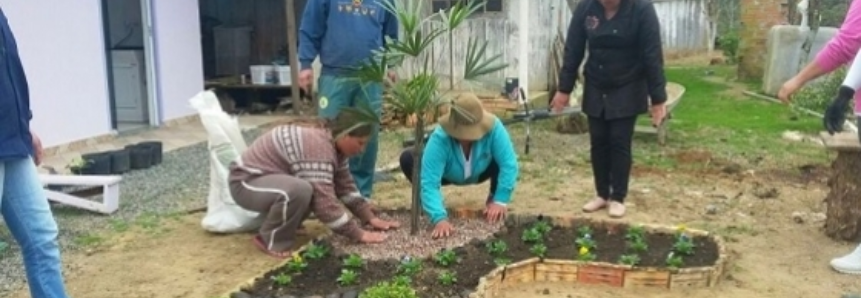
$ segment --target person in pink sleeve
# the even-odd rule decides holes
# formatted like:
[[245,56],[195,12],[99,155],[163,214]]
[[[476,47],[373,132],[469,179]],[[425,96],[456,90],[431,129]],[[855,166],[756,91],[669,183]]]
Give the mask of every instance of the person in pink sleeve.
[[[861,116],[861,94],[855,92],[861,85],[861,58],[858,53],[861,48],[861,1],[852,1],[844,21],[837,33],[817,55],[815,59],[797,74],[783,85],[778,94],[780,100],[788,103],[791,95],[801,88],[806,83],[818,77],[831,72],[855,58],[843,82],[830,106],[826,109],[823,121],[826,128],[830,133],[841,131],[845,117],[845,111],[851,99],[855,97],[855,116]],[[849,274],[861,274],[861,245],[858,245],[851,253],[831,260],[830,265],[836,271]],[[861,117],[856,117],[857,122],[861,128]]]
[[[796,92],[808,82],[825,74],[832,72],[841,66],[847,64],[856,57],[861,47],[861,1],[852,1],[843,23],[837,33],[816,56],[814,60],[788,81],[784,83],[778,93],[778,98],[782,101],[788,103],[792,94]],[[853,96],[856,100],[855,115],[861,115],[861,94],[856,94],[855,89],[861,87],[861,60],[856,59],[849,71],[841,87],[825,112],[824,125],[831,134],[841,131],[845,117],[845,110]]]

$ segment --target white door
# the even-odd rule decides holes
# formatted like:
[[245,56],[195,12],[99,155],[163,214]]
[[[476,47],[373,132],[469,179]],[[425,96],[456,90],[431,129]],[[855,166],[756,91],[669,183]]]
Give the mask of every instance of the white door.
[[148,123],[149,113],[146,93],[145,74],[143,60],[143,52],[138,50],[114,50],[111,52],[112,58],[112,67],[115,97],[115,103],[117,122],[129,122]]
[[143,16],[142,21],[144,44],[144,64],[142,67],[146,81],[145,90],[147,107],[146,111],[150,126],[159,126],[161,123],[160,106],[158,89],[159,82],[156,74],[155,51],[153,12],[153,4],[152,0],[140,0],[142,7]]

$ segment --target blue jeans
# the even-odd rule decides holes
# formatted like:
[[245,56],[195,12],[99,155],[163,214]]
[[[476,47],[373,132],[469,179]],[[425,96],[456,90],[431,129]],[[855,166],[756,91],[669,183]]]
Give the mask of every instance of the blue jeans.
[[58,228],[38,177],[36,166],[31,158],[13,160],[0,161],[0,211],[7,226],[21,248],[31,297],[36,298],[67,298],[61,268],[60,252],[57,240],[58,234]]
[[[332,119],[337,116],[342,107],[352,107],[358,105],[358,100],[366,101],[380,118],[382,111],[382,85],[378,83],[361,83],[356,78],[323,74],[319,79],[319,87],[320,99],[318,113],[320,117]],[[379,129],[377,126],[373,131],[370,139],[363,153],[350,159],[349,166],[353,177],[360,192],[365,198],[370,199],[373,191],[373,186],[378,150],[378,133]]]

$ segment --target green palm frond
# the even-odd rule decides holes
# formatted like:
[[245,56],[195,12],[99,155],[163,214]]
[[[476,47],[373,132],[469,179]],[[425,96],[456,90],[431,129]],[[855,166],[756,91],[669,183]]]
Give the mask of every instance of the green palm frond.
[[487,42],[469,38],[463,77],[466,80],[473,80],[481,76],[485,75],[507,68],[509,64],[499,61],[502,56],[500,53],[485,59],[487,46]]
[[343,107],[340,111],[339,118],[350,119],[347,121],[336,121],[335,126],[351,125],[345,129],[339,129],[342,127],[334,127],[341,131],[339,136],[348,134],[352,131],[360,127],[369,126],[375,126],[380,124],[380,119],[375,111],[367,100],[359,100],[356,106],[348,107]]
[[387,99],[394,108],[408,114],[423,113],[434,107],[438,101],[438,89],[439,79],[434,73],[421,73],[407,80],[400,81],[392,86],[390,90],[390,97]]
[[444,11],[439,12],[443,24],[445,24],[447,31],[452,30],[458,27],[468,18],[484,7],[486,1],[482,0],[483,1],[474,0],[476,1],[459,1],[446,12]]

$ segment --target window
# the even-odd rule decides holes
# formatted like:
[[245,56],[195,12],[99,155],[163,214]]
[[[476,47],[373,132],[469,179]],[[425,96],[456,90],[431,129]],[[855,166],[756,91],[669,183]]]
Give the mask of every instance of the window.
[[[466,2],[475,1],[477,0],[432,0],[432,8],[434,13],[443,10],[447,10],[461,1]],[[503,0],[484,0],[484,6],[476,13],[499,12],[503,12]]]

